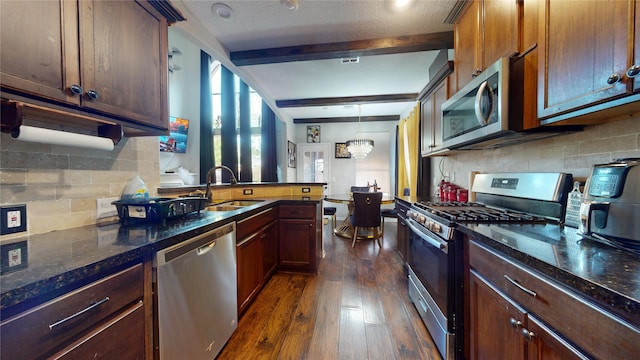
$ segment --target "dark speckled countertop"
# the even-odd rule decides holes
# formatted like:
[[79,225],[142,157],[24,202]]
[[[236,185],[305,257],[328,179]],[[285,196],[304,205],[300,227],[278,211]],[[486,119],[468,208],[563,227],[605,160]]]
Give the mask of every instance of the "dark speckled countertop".
[[27,242],[27,267],[19,270],[0,275],[0,308],[3,318],[48,299],[59,295],[84,282],[92,281],[115,268],[126,266],[160,250],[225,224],[261,211],[278,203],[292,201],[319,202],[321,198],[304,198],[292,196],[265,201],[259,204],[246,207],[240,210],[221,212],[202,211],[179,219],[168,221],[166,227],[156,223],[122,226],[118,223],[101,226],[93,225],[29,236],[5,242],[1,246],[13,244],[23,241]]
[[627,251],[618,249],[584,238],[577,234],[577,229],[549,224],[543,225],[467,224],[459,228],[468,236],[504,254],[577,291],[635,324],[640,324],[640,256]]

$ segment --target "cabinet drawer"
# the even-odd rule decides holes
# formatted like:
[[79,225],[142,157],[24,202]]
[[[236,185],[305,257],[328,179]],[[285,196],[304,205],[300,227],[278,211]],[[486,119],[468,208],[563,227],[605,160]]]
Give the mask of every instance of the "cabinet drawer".
[[574,343],[597,358],[609,358],[615,354],[615,358],[635,358],[640,351],[640,329],[597,306],[579,294],[523,265],[510,260],[472,241],[469,246],[469,257],[470,267],[482,274],[497,287],[527,311],[536,315]]
[[60,352],[51,357],[53,359],[88,359],[93,358],[116,359],[144,359],[145,340],[144,333],[144,309],[142,301],[131,307],[103,325],[98,327]]
[[266,225],[270,222],[276,219],[277,213],[274,207],[237,222],[236,233],[236,239],[242,239],[255,232]]
[[279,218],[305,219],[314,219],[314,206],[306,205],[279,205]]
[[18,315],[2,322],[0,326],[1,338],[1,358],[11,359],[26,358],[39,358],[55,350],[111,315],[130,304],[143,298],[143,268],[140,264],[104,278]]

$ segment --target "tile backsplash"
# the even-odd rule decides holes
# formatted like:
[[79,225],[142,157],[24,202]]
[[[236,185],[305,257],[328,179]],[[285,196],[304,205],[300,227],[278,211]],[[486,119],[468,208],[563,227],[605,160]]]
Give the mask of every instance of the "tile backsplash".
[[16,141],[3,132],[0,136],[0,205],[27,204],[27,233],[23,233],[1,236],[0,240],[32,234],[42,233],[96,223],[96,198],[119,197],[130,179],[136,175],[141,175],[153,197],[159,185],[159,154],[157,137],[147,137],[125,138],[111,151],[92,150],[72,147]]
[[432,164],[432,175],[437,182],[444,176],[449,176],[453,182],[466,188],[469,186],[469,175],[470,171],[491,172],[562,172],[571,173],[577,180],[586,180],[593,164],[610,162],[614,159],[629,157],[640,157],[640,117],[635,117],[614,122],[586,127],[584,131],[528,143],[490,150],[471,151],[451,156],[433,158]]
[[[153,197],[160,181],[158,141],[156,137],[125,138],[112,152],[15,141],[3,132],[0,136],[0,205],[27,204],[27,233],[23,233],[0,236],[1,240],[96,223],[96,198],[119,197],[130,179],[138,173],[145,182]],[[451,156],[434,158],[432,164],[432,176],[439,181],[441,173],[454,178],[453,182],[467,188],[470,171],[490,172],[519,171],[559,171],[572,173],[577,179],[585,179],[588,175],[592,164],[606,162],[623,157],[640,157],[640,117],[587,127],[585,131],[544,140],[492,150],[473,151]]]

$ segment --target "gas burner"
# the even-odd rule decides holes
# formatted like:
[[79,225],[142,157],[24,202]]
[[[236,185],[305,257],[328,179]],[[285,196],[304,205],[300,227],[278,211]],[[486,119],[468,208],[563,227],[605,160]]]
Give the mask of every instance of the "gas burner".
[[547,220],[543,217],[506,209],[501,209],[491,208],[479,203],[441,202],[443,203],[419,202],[414,205],[429,215],[433,215],[445,220],[452,222],[469,223],[473,222],[492,223],[543,223]]

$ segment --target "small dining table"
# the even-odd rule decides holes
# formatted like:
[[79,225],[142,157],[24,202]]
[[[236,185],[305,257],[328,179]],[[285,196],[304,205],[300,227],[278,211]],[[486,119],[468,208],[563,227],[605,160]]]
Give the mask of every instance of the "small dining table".
[[[348,209],[348,214],[341,224],[338,225],[334,230],[335,234],[342,237],[351,239],[353,236],[354,228],[350,221],[350,217],[353,212],[354,207],[354,203],[352,193],[348,193],[344,194],[337,194],[325,195],[324,200],[328,202],[346,204]],[[383,194],[381,204],[391,204],[395,202],[395,197],[387,194]],[[367,238],[372,238],[372,235],[366,235]]]

